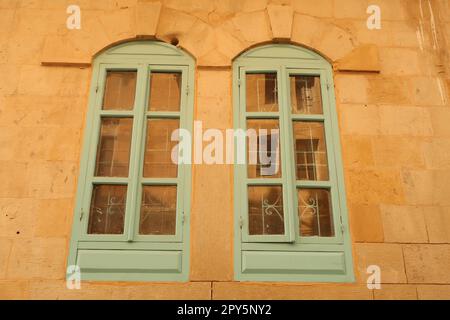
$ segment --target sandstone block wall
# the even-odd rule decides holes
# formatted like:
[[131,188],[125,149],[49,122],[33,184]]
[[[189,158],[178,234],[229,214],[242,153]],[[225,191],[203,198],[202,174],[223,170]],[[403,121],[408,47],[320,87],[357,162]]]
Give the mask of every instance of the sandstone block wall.
[[[0,299],[136,298],[151,299],[266,299],[419,299],[450,298],[450,44],[450,0],[170,0],[76,0],[0,0]],[[203,121],[203,128],[232,128],[232,60],[247,48],[275,41],[288,42],[312,48],[324,56],[334,65],[336,93],[355,270],[357,282],[351,284],[271,283],[241,283],[233,281],[233,167],[228,165],[194,165],[192,187],[191,248],[190,283],[140,283],[88,282],[82,284],[82,290],[67,290],[64,281],[73,212],[91,74],[91,61],[98,52],[114,44],[136,38],[146,38],[178,43],[180,47],[194,56],[197,61],[194,118]],[[382,290],[368,290],[366,268],[372,264],[380,265],[382,272]],[[81,30],[68,30],[66,26],[68,4],[78,4],[82,11]],[[381,30],[368,30],[366,10],[370,3],[381,7],[382,26]]]

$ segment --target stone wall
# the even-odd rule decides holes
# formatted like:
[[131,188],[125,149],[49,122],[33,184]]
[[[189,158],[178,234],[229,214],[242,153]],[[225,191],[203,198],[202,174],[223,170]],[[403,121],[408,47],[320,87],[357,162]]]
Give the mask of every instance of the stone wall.
[[[374,299],[397,298],[413,299],[450,298],[450,101],[450,0],[163,0],[159,1],[143,0],[0,0],[0,220],[0,298],[48,299],[65,298],[225,299],[268,298],[291,299]],[[232,59],[250,47],[275,41],[299,44],[318,51],[334,65],[337,101],[356,278],[354,284],[325,284],[245,283],[233,282],[233,167],[228,165],[193,165],[191,235],[191,258],[190,283],[140,283],[88,282],[82,284],[82,290],[67,290],[64,281],[79,166],[82,133],[84,129],[93,57],[107,47],[135,38],[150,38],[175,43],[194,56],[197,62],[194,119],[203,121],[203,128],[232,128]],[[366,286],[366,267],[372,264],[380,265],[382,272],[382,290],[368,290]],[[69,4],[78,4],[82,11],[81,30],[68,30],[66,9]],[[382,30],[367,30],[368,4],[378,4],[382,11]]]

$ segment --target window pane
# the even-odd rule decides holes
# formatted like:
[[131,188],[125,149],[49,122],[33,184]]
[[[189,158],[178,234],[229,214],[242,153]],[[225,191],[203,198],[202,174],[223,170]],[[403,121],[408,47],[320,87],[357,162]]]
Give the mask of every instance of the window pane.
[[172,133],[179,128],[179,120],[175,119],[149,119],[147,125],[147,137],[144,162],[144,177],[159,178],[169,178],[177,177],[177,164],[172,161],[171,157],[172,149],[179,143],[176,141],[172,141],[171,138]]
[[297,114],[323,114],[322,105],[320,78],[321,77],[317,76],[291,75],[290,78],[291,103],[292,113]]
[[106,82],[103,105],[103,110],[132,110],[134,105],[136,86],[136,71],[107,71]]
[[181,86],[181,82],[182,78],[181,73],[158,73],[152,72],[150,82],[150,88],[149,111],[180,111]]
[[100,135],[97,150],[97,154],[95,176],[122,177],[128,177],[130,152],[133,118],[102,118],[101,121]]
[[248,189],[248,197],[249,201],[248,205],[249,219],[249,235],[280,235],[284,234],[284,216],[283,207],[282,186],[250,186]]
[[143,186],[143,192],[140,217],[139,234],[148,235],[174,235],[176,228],[176,206],[177,186]]
[[88,234],[123,234],[126,200],[127,187],[124,185],[95,185],[93,188],[89,219]]
[[277,80],[277,73],[266,73],[264,74],[246,74],[246,102],[247,112],[278,112],[278,103]]
[[248,178],[277,178],[281,177],[280,143],[279,120],[247,120],[247,131],[248,133],[247,144]]
[[304,237],[318,236],[323,237],[334,237],[334,229],[332,215],[330,191],[325,189],[298,189],[298,202],[299,206],[298,211],[300,223],[300,235]]
[[325,133],[323,123],[315,122],[300,122],[296,121],[293,123],[294,137],[294,143],[296,170],[296,174],[297,180],[304,180],[325,181],[329,179],[327,157],[325,138]]

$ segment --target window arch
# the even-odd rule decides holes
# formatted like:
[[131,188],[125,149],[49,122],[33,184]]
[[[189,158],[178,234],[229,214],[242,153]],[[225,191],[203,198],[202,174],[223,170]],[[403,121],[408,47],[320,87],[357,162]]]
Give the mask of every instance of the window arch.
[[171,158],[171,153],[174,143],[170,137],[177,128],[191,130],[193,111],[193,97],[188,90],[193,87],[194,71],[194,62],[192,58],[176,47],[158,41],[134,41],[114,46],[95,58],[78,186],[75,214],[68,264],[80,267],[82,280],[187,280],[189,264],[188,250],[189,246],[190,166],[186,164],[175,165]]
[[[332,72],[330,64],[318,54],[304,48],[286,44],[274,44],[255,48],[239,56],[234,62],[234,129],[247,129],[246,152],[246,165],[235,164],[235,276],[236,280],[264,281],[353,281],[351,246],[348,228],[345,194]],[[252,137],[252,133],[256,133],[256,138]]]

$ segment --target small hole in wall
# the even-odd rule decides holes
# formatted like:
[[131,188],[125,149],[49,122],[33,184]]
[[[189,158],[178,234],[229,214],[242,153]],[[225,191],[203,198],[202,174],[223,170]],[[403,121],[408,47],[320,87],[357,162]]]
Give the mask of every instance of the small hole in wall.
[[15,233],[19,235],[20,233],[20,231],[18,231]]
[[177,39],[176,37],[171,39],[171,43],[173,46],[177,46],[179,43],[178,37]]

